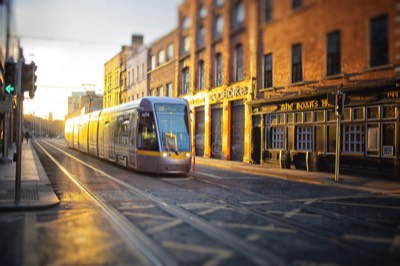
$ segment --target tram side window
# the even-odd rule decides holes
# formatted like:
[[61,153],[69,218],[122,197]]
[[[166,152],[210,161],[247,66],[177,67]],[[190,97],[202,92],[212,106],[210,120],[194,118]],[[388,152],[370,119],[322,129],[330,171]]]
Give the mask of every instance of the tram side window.
[[114,141],[116,145],[128,146],[129,138],[129,120],[126,120],[122,121],[118,121],[116,125],[114,138],[116,139]]
[[140,113],[139,117],[138,126],[138,134],[137,145],[138,149],[151,150],[159,150],[158,147],[158,143],[155,124],[154,119],[153,113],[147,112],[142,112],[144,113]]

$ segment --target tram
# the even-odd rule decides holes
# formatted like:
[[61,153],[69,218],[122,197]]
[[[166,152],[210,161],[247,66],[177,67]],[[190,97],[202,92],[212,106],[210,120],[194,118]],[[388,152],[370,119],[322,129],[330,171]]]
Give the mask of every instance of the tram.
[[113,107],[93,112],[67,120],[65,124],[65,139],[67,147],[72,148],[99,158],[114,162],[122,166],[144,172],[163,173],[186,173],[190,171],[191,161],[190,120],[188,102],[184,99],[164,97],[146,97],[141,99]]

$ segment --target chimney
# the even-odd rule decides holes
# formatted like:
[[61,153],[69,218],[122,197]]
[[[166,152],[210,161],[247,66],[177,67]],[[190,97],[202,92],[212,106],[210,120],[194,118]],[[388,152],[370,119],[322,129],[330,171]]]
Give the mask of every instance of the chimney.
[[134,34],[133,33],[131,41],[132,39],[131,45],[132,47],[137,48],[143,45],[143,35],[139,34]]

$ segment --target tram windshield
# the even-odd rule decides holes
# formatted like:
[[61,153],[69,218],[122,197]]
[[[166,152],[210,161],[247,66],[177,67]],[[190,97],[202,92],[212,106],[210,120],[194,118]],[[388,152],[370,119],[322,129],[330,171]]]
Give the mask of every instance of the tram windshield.
[[190,151],[189,123],[188,119],[188,115],[187,106],[180,104],[155,104],[156,119],[157,121],[159,133],[159,137],[162,151],[171,151],[177,153],[182,152],[186,152]]

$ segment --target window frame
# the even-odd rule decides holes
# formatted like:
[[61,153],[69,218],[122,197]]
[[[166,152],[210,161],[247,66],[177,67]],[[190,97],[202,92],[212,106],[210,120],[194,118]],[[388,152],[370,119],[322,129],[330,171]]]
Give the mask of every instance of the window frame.
[[327,38],[326,57],[327,55],[326,68],[326,75],[329,76],[336,75],[341,73],[341,40],[340,31],[336,30],[338,31],[333,31],[329,33],[328,32]]
[[301,82],[303,81],[302,64],[302,45],[301,43],[297,43],[297,44],[292,45],[292,68],[291,79],[291,83],[296,83]]

